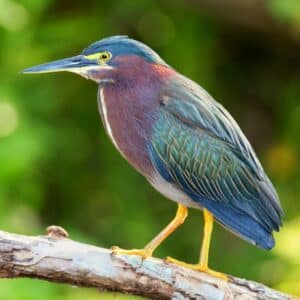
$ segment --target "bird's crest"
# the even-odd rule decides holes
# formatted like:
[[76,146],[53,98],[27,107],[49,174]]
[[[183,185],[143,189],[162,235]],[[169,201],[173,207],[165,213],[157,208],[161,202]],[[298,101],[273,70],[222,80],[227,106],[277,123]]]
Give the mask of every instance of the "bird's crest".
[[100,40],[92,44],[83,50],[82,54],[86,56],[103,51],[110,51],[114,56],[119,55],[138,55],[150,62],[163,65],[167,65],[160,57],[156,52],[146,45],[136,40],[132,39],[125,35],[117,35],[119,36],[114,36]]

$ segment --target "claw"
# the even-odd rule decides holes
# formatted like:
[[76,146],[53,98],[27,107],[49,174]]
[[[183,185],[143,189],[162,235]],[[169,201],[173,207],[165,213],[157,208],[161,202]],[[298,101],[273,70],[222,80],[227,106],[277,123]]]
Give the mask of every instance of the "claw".
[[191,269],[206,273],[214,277],[227,281],[229,280],[228,276],[226,274],[212,270],[207,267],[203,266],[200,264],[189,264],[175,259],[171,257],[167,257],[166,260],[167,262],[171,263]]

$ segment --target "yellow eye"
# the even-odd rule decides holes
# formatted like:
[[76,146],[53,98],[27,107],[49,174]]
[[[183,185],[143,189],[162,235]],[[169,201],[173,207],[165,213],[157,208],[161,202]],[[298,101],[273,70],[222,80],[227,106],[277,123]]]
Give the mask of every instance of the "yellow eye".
[[100,52],[99,60],[100,62],[104,62],[104,63],[110,60],[112,56],[113,55],[109,52],[102,52],[101,54]]

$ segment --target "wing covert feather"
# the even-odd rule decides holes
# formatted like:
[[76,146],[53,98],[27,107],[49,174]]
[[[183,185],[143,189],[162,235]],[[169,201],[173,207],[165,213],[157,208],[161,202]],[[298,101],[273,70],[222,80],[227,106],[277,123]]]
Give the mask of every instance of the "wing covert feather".
[[[226,226],[228,221],[228,216],[233,212],[247,218],[256,223],[268,233],[280,229],[282,212],[276,192],[263,170],[252,148],[236,123],[226,110],[199,87],[189,86],[189,82],[184,82],[180,85],[176,84],[166,89],[161,105],[156,117],[149,149],[151,159],[155,167],[165,179],[181,188],[194,200],[205,206],[217,205],[224,207],[223,211],[218,209],[221,223]],[[228,209],[228,215],[224,215]],[[243,236],[247,235],[239,232]]]

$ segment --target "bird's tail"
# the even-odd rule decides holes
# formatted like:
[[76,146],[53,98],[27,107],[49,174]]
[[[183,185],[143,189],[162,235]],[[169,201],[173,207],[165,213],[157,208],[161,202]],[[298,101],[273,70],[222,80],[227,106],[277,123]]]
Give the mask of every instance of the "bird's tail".
[[217,203],[203,199],[201,199],[201,204],[211,212],[215,217],[218,222],[233,233],[245,240],[263,249],[268,250],[272,249],[275,244],[272,232],[268,230],[255,220],[244,212],[237,210],[232,207],[229,208],[227,205],[219,202]]

